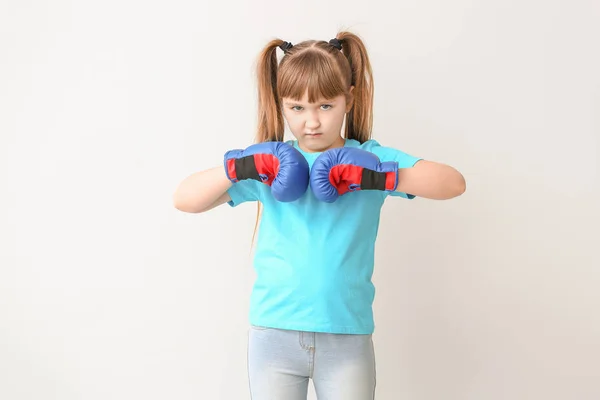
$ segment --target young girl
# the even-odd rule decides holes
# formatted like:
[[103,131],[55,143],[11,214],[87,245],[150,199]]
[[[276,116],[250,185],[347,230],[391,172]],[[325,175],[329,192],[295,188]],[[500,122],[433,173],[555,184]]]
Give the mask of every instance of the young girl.
[[[221,166],[191,175],[181,183],[174,195],[175,207],[182,211],[196,213],[205,212],[226,202],[233,207],[248,201],[257,201],[263,208],[254,261],[257,276],[250,301],[250,324],[248,348],[248,365],[251,396],[254,400],[303,400],[307,398],[308,381],[311,377],[319,400],[372,400],[375,392],[375,362],[372,338],[374,287],[371,281],[374,264],[374,250],[381,208],[387,197],[450,199],[465,191],[464,177],[450,166],[418,158],[372,140],[373,82],[371,67],[365,46],[359,37],[349,32],[341,32],[331,41],[306,41],[295,45],[281,40],[273,40],[262,50],[258,65],[259,113],[257,143],[246,148],[227,151]],[[296,140],[284,142],[284,120]],[[277,51],[283,51],[281,62],[277,60]]]

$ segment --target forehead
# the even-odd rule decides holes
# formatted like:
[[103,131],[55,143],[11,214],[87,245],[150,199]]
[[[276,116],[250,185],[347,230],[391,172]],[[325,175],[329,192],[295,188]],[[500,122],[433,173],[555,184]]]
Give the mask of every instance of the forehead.
[[309,99],[308,90],[307,90],[301,99],[295,99],[287,97],[282,98],[283,102],[287,104],[317,104],[330,103],[339,100],[345,96],[343,94],[332,98],[319,97],[314,103],[311,103],[307,100]]

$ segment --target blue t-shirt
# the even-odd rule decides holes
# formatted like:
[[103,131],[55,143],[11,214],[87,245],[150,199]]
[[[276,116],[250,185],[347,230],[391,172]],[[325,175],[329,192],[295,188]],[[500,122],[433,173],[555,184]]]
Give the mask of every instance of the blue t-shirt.
[[[310,188],[301,198],[293,202],[279,202],[274,199],[268,186],[255,180],[245,180],[234,184],[228,191],[231,198],[230,205],[234,207],[246,201],[262,201],[263,208],[254,257],[256,276],[250,302],[250,323],[259,326],[303,331],[354,334],[369,334],[375,331],[372,308],[375,290],[372,280],[375,244],[379,223],[380,211],[385,199],[389,195],[412,199],[412,195],[400,192],[366,191],[349,192],[332,203],[327,203],[317,200]],[[360,148],[372,152],[382,161],[397,161],[400,169],[412,167],[419,159],[395,149],[381,146],[374,139],[363,143],[347,138],[343,146]],[[315,160],[321,153],[308,153],[301,150],[296,141],[287,141],[303,154],[311,168]]]

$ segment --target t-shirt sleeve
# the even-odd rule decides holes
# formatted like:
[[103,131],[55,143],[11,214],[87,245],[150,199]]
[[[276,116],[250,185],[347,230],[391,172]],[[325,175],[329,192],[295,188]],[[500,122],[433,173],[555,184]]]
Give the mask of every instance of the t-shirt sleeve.
[[[378,156],[382,162],[389,161],[393,161],[398,162],[398,169],[413,167],[422,158],[411,155],[397,149],[380,145],[376,142],[372,140],[373,144],[368,150]],[[387,192],[390,196],[407,198],[408,199],[412,199],[416,197],[411,194],[397,191],[395,192]]]
[[235,207],[240,204],[250,201],[256,201],[261,199],[261,192],[263,189],[264,184],[255,180],[247,179],[235,183],[229,188],[227,192],[231,199],[228,203],[231,207]]

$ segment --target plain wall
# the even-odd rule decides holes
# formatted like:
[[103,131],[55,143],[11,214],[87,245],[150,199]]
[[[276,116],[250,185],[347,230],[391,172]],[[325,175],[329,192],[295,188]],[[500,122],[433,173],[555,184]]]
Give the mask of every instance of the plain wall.
[[246,366],[248,300],[254,276],[250,247],[256,212],[254,203],[231,209],[227,204],[205,214],[186,214],[174,209],[171,196],[179,182],[191,173],[221,164],[224,151],[252,144],[256,118],[255,59],[264,45],[274,36],[295,43],[305,39],[330,40],[343,26],[364,37],[375,73],[375,140],[409,153],[456,167],[467,178],[466,194],[450,201],[388,199],[383,209],[376,256],[375,336],[379,400],[596,400],[600,398],[600,184],[598,159],[600,136],[600,7],[596,1],[358,1],[148,2],[131,0],[90,2],[1,1],[0,14],[0,400],[249,399]]

